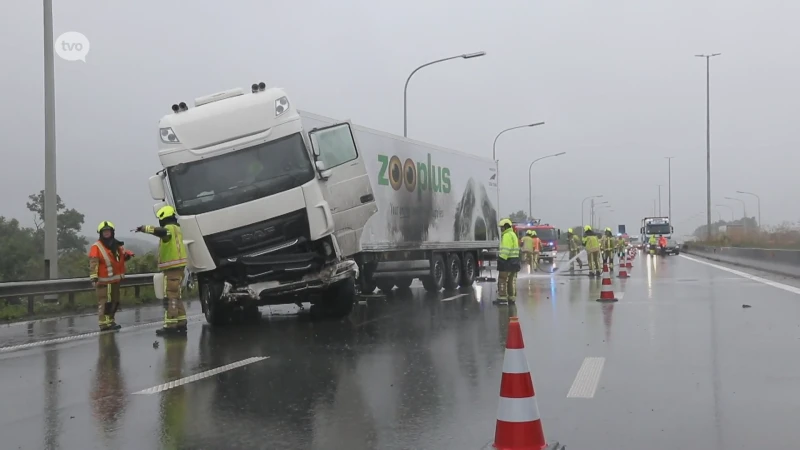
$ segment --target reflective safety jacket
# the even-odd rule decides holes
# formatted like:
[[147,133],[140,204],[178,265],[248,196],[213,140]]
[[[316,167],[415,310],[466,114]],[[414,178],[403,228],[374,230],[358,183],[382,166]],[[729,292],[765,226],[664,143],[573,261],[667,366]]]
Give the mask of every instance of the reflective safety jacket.
[[616,246],[616,240],[614,236],[604,235],[601,240],[602,249],[605,251],[613,251]]
[[520,251],[518,238],[513,228],[508,228],[502,232],[497,264],[498,271],[503,272],[518,272],[520,269]]
[[660,247],[666,247],[668,242],[667,243],[667,239],[663,237],[661,237],[660,239],[659,237],[658,243]]
[[133,255],[122,246],[118,246],[116,254],[109,249],[99,240],[91,246],[89,253],[90,269],[90,278],[97,281],[98,285],[103,285],[120,283],[125,274],[125,262]]
[[530,236],[525,235],[521,240],[521,245],[523,253],[524,252],[531,253],[533,252],[534,244],[534,239]]
[[583,244],[587,251],[588,252],[595,252],[600,251],[600,241],[596,235],[592,232],[586,232],[583,239]]
[[648,243],[651,245],[656,245],[657,243],[657,238],[653,235],[651,236],[650,237]]
[[163,227],[144,226],[144,232],[150,234],[160,237],[158,266],[159,270],[167,270],[177,268],[185,267],[187,263],[187,257],[185,245],[183,241],[181,227],[177,224],[168,224]]
[[541,252],[541,239],[537,237],[533,237],[533,243],[534,245],[533,249],[534,253],[538,253]]
[[581,245],[581,240],[578,236],[573,234],[568,240],[568,247],[570,251],[578,251]]
[[620,250],[624,250],[626,246],[626,242],[624,238],[620,237],[619,237],[617,241],[617,248]]

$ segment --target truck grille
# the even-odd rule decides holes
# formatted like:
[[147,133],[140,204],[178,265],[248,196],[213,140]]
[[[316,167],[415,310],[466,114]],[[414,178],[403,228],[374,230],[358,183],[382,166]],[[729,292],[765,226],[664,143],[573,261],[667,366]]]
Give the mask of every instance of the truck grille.
[[[298,239],[303,242],[307,242],[309,238],[308,219],[304,209],[242,227],[206,236],[204,239],[213,259],[218,262],[223,259],[240,257],[275,247],[281,247],[281,245]],[[276,254],[296,253],[298,250],[296,245],[276,250]]]

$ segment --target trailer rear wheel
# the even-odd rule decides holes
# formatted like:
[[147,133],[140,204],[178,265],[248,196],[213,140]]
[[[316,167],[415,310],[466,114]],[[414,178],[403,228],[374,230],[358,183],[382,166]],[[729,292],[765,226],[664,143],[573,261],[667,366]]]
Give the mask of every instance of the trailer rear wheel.
[[465,253],[463,260],[463,268],[461,276],[460,285],[464,287],[472,286],[475,282],[477,271],[477,263],[475,257],[472,253]]
[[371,277],[362,273],[361,277],[358,284],[360,289],[360,293],[364,295],[372,294],[377,287],[375,280]]
[[394,278],[380,278],[375,281],[377,286],[382,292],[387,293],[391,292],[395,285]]
[[395,284],[398,290],[408,290],[413,282],[413,278],[409,277],[402,277],[395,280]]
[[421,279],[424,287],[428,292],[439,292],[442,288],[444,284],[445,272],[445,264],[441,255],[437,254],[432,257],[430,263],[430,275],[426,276]]
[[451,253],[447,259],[444,284],[445,289],[450,290],[456,289],[460,283],[462,271],[461,258],[455,253]]

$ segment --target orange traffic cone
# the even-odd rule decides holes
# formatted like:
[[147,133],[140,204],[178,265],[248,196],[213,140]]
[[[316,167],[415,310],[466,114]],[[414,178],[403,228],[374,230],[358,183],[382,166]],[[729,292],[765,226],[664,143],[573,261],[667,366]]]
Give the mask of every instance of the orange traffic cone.
[[618,301],[613,292],[612,284],[608,267],[608,263],[603,263],[603,271],[601,293],[600,298],[596,300],[599,302],[614,302]]
[[625,252],[623,252],[620,258],[620,270],[618,274],[618,278],[628,278],[629,276],[627,272],[627,268],[629,263],[629,260],[627,260]]
[[545,438],[536,400],[534,388],[527,360],[524,351],[524,344],[520,325],[517,317],[511,317],[508,329],[507,343],[505,352],[494,443],[493,448],[501,450],[540,450],[548,448]]

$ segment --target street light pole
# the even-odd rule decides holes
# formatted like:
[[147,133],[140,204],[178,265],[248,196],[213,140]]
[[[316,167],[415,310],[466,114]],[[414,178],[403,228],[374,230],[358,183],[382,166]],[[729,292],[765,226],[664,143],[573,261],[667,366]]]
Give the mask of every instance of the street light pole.
[[743,191],[737,191],[737,193],[750,195],[756,197],[757,201],[758,217],[758,224],[759,230],[762,225],[761,219],[760,198],[757,194],[751,192]]
[[601,198],[604,196],[602,195],[596,195],[594,196],[589,196],[585,198],[582,200],[581,215],[581,226],[585,225],[584,219],[584,215],[585,205],[586,200],[597,198]]
[[717,204],[714,206],[721,207],[725,207],[729,209],[731,214],[731,223],[734,219],[734,211],[732,206],[724,204]]
[[496,176],[497,180],[496,182],[498,193],[498,207],[497,205],[498,214],[502,214],[500,208],[499,183],[500,179],[499,174],[499,162],[496,157],[496,144],[500,136],[506,132],[522,128],[539,126],[545,124],[545,122],[538,122],[534,123],[511,127],[503,130],[497,134],[494,140],[493,145],[493,160],[496,165]]
[[658,187],[658,215],[660,216],[662,215],[661,202],[661,189],[662,185],[659,184]]
[[593,199],[591,205],[590,218],[590,222],[593,229],[595,226],[595,210],[597,206],[607,204],[610,202],[606,201],[596,203]]
[[676,158],[671,156],[670,157],[666,157],[664,158],[668,160],[668,217],[671,224],[673,222],[671,212],[671,159],[672,159]]
[[[485,56],[487,52],[481,51],[476,53],[463,54],[444,58],[426,63],[418,67],[411,72],[406,81],[404,91],[404,137],[407,137],[407,91],[410,80],[416,72],[425,67],[438,63],[460,58],[464,59],[468,59]],[[52,0],[45,0],[46,3]]]
[[560,153],[548,155],[534,160],[529,166],[529,217],[533,218],[532,211],[532,167],[534,163],[543,159],[560,156],[566,154],[566,152],[560,152]]
[[746,203],[744,200],[736,198],[730,197],[723,197],[726,198],[724,199],[737,201],[741,203],[743,207],[743,219],[742,223],[746,228],[745,220],[747,216],[746,209]]
[[710,165],[711,161],[710,152],[710,58],[721,55],[721,53],[716,53],[712,54],[700,54],[694,56],[705,58],[707,65],[707,115],[707,140],[706,144],[707,150],[707,238],[711,240],[711,170]]
[[44,0],[43,7],[44,53],[44,88],[45,110],[45,184],[43,204],[44,212],[44,269],[46,278],[54,279],[58,277],[57,209],[57,185],[55,125],[55,92],[54,69],[54,47],[52,7],[52,0]]

